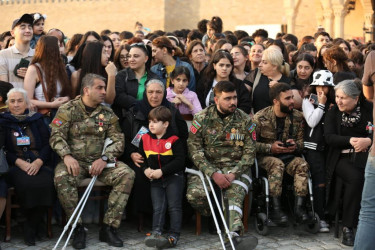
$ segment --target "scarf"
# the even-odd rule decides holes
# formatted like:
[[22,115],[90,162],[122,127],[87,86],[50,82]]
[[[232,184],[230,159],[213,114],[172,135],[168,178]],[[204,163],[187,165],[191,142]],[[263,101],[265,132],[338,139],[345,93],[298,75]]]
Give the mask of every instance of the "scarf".
[[354,127],[359,121],[361,117],[361,115],[359,103],[356,108],[349,114],[348,114],[344,112],[342,114],[342,118],[341,125],[345,127]]

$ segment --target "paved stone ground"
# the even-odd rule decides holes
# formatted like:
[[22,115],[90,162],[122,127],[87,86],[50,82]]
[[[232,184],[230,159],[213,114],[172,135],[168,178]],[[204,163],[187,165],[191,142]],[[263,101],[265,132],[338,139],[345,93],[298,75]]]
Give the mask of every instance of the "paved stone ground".
[[[249,234],[255,235],[259,241],[257,249],[275,249],[279,250],[288,249],[286,250],[303,249],[315,250],[322,249],[352,249],[341,244],[341,239],[334,238],[333,233],[325,233],[311,234],[300,228],[295,228],[292,226],[282,228],[278,227],[271,227],[268,236],[260,236],[255,233],[253,224],[254,218],[250,217]],[[184,226],[181,238],[176,249],[222,249],[218,235],[210,235],[203,224],[202,229],[202,233],[199,237],[194,234],[194,223],[192,220],[188,225]],[[1,242],[1,249],[52,249],[62,231],[61,226],[53,225],[53,231],[54,237],[51,239],[45,239],[37,242],[35,247],[28,247],[23,243],[22,234],[21,226],[14,226],[12,229],[12,238],[11,242]],[[120,236],[124,241],[124,249],[152,249],[145,246],[143,242],[145,234],[137,232],[135,223],[124,221],[121,226],[120,231]],[[95,224],[91,224],[87,226],[88,230],[88,234],[87,249],[91,250],[118,249],[109,247],[106,243],[99,242],[98,237],[99,226]],[[1,235],[4,235],[4,229],[0,230]],[[67,249],[73,249],[69,245]],[[146,231],[150,229],[146,227]],[[63,245],[60,245],[60,250]]]

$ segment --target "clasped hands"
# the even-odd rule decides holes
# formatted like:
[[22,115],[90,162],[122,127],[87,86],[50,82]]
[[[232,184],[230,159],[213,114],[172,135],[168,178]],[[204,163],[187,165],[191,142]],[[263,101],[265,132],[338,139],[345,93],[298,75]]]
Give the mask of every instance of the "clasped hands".
[[[78,176],[80,169],[79,163],[78,162],[75,158],[70,155],[65,155],[64,158],[64,162],[67,168],[68,173],[73,175],[74,176]],[[97,176],[101,174],[103,170],[107,165],[107,162],[103,161],[101,158],[96,160],[92,163],[90,170],[89,168],[89,174],[92,176]]]
[[233,173],[225,174],[220,173],[216,172],[212,175],[212,178],[217,185],[218,185],[220,189],[224,189],[229,187],[230,186],[232,181],[235,180],[235,175]]
[[367,151],[368,148],[371,144],[372,143],[370,138],[350,137],[350,143],[353,147],[356,153],[357,152],[363,152]]
[[161,169],[156,169],[156,170],[149,168],[147,168],[144,172],[145,176],[151,180],[156,179],[157,179],[161,178],[163,174]]

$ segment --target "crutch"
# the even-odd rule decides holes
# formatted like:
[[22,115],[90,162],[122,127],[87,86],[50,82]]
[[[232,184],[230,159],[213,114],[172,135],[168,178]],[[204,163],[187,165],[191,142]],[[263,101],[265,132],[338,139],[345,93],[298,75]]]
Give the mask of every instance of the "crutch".
[[[205,193],[207,197],[210,208],[217,230],[222,246],[224,250],[226,249],[225,245],[221,232],[217,219],[210,197],[204,178],[203,174],[201,171],[193,170],[195,169],[186,168],[185,172],[196,175],[198,175],[202,182],[204,189]],[[230,238],[230,239],[233,250],[235,250],[230,235],[227,236]],[[219,211],[220,209],[220,207],[217,201],[217,205]],[[217,200],[215,196],[216,202]]]
[[[235,250],[235,248],[232,240],[232,236],[230,232],[227,224],[222,210],[219,202],[217,198],[216,193],[214,189],[213,185],[211,181],[211,178],[207,175],[206,174],[206,179],[207,179],[213,194],[214,199],[216,203],[218,210],[222,220],[224,227],[226,233],[230,242],[232,249]],[[224,248],[225,250],[225,247]]]
[[[69,241],[78,221],[86,203],[93,187],[98,176],[94,176],[91,180],[84,193],[76,208],[65,226],[63,231],[53,249],[54,250],[56,250],[63,236],[68,229],[77,212],[78,211],[79,211],[74,222],[72,226],[72,228],[64,245],[62,249],[66,249],[66,247]],[[109,137],[105,141],[103,150],[102,154],[104,154],[105,149],[113,142]],[[115,167],[116,163],[110,163],[105,167],[108,168]]]

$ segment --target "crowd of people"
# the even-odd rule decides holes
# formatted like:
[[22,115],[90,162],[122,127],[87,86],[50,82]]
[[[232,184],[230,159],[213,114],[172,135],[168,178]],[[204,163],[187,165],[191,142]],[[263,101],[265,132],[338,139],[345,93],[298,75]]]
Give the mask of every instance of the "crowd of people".
[[[137,21],[135,32],[104,30],[99,34],[93,30],[67,38],[60,29],[43,30],[48,17],[42,13],[23,14],[11,24],[11,30],[0,35],[0,145],[10,166],[8,173],[0,177],[0,216],[4,210],[8,186],[14,186],[25,216],[24,231],[25,244],[34,246],[40,232],[39,225],[47,208],[59,202],[67,215],[71,216],[78,202],[78,185],[86,176],[98,176],[99,180],[112,187],[108,201],[108,207],[99,236],[100,240],[117,247],[124,246],[117,234],[125,208],[139,219],[141,231],[144,214],[152,214],[152,233],[144,239],[147,246],[160,248],[177,246],[184,216],[192,216],[183,203],[189,204],[204,216],[212,217],[200,178],[183,173],[186,167],[200,170],[214,181],[215,189],[222,189],[228,211],[226,215],[235,249],[253,249],[257,243],[256,237],[244,236],[243,215],[243,201],[251,183],[250,177],[255,158],[268,177],[271,198],[270,219],[280,225],[288,223],[288,215],[284,211],[282,201],[284,171],[294,178],[294,217],[299,224],[310,220],[306,207],[309,171],[313,182],[314,209],[319,217],[319,233],[330,232],[329,219],[341,210],[343,233],[342,244],[360,249],[371,249],[374,243],[374,185],[373,110],[375,59],[374,44],[332,37],[321,28],[314,34],[298,38],[294,35],[281,33],[270,39],[266,30],[260,29],[251,34],[241,30],[224,31],[221,17],[201,20],[193,30],[184,29],[172,32],[152,31]],[[86,248],[86,233],[81,219],[74,231],[72,246],[77,249]],[[165,212],[169,211],[169,231],[165,234]],[[106,167],[115,162],[116,168]]]

